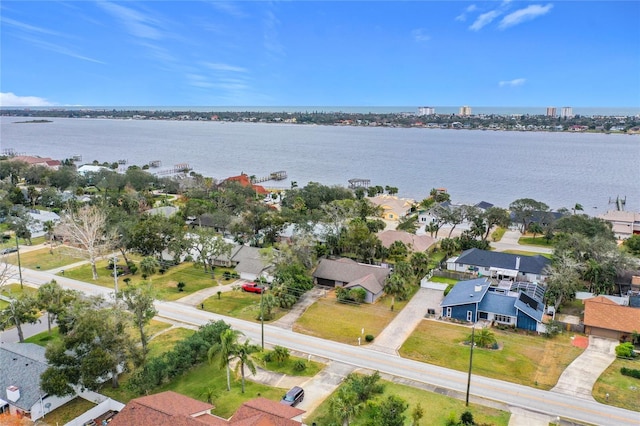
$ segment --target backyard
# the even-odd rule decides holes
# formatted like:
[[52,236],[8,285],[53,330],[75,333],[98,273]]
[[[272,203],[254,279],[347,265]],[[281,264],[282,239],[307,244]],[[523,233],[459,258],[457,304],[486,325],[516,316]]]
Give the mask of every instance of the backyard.
[[[550,339],[539,336],[529,335],[513,331],[492,330],[499,345],[498,350],[476,348],[473,355],[473,373],[480,375],[521,384],[547,390],[553,388],[564,369],[584,350],[571,345],[571,334],[565,333]],[[404,357],[461,371],[467,371],[469,366],[470,347],[465,344],[471,333],[471,327],[430,320],[423,320],[401,347],[400,354]]]

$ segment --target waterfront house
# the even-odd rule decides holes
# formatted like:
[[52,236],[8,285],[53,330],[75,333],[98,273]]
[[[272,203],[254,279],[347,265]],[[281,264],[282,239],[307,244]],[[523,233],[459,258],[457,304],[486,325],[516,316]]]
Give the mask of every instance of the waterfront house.
[[454,285],[440,305],[442,309],[441,314],[443,318],[450,318],[473,323],[480,321],[485,321],[494,324],[499,324],[532,331],[542,332],[546,329],[543,323],[544,313],[544,306],[540,294],[544,294],[539,286],[531,287],[509,283],[502,283],[498,286],[493,286],[489,278],[478,278],[472,280],[460,281]]
[[368,303],[374,303],[384,292],[384,288],[387,278],[391,272],[389,268],[381,266],[362,264],[350,259],[344,258],[337,259],[322,259],[313,274],[314,284],[329,287],[360,288],[365,290],[366,294],[365,301]]
[[610,223],[615,237],[620,240],[626,239],[635,234],[640,234],[640,213],[629,211],[620,211],[615,210],[611,211],[608,211],[604,214],[597,216],[600,218]]
[[447,269],[452,271],[468,273],[479,276],[488,276],[499,280],[506,279],[513,281],[520,281],[541,282],[545,281],[548,276],[547,268],[550,266],[551,261],[547,258],[541,255],[531,256],[519,255],[471,248],[462,252],[459,256],[451,258],[447,260]]
[[236,182],[245,187],[250,187],[258,194],[264,196],[270,193],[262,186],[253,184],[249,176],[245,173],[241,173],[241,175],[231,177],[227,178],[221,182],[221,186],[227,183]]
[[415,200],[400,198],[386,194],[368,198],[374,205],[382,209],[382,219],[396,222],[403,218],[408,216],[411,212],[411,210],[415,204]]

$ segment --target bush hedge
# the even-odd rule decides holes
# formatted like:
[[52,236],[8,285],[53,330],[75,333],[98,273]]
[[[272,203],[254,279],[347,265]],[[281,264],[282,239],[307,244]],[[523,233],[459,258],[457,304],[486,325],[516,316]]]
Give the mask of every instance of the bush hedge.
[[621,374],[627,376],[633,377],[639,379],[640,379],[640,369],[634,369],[623,367],[621,369]]

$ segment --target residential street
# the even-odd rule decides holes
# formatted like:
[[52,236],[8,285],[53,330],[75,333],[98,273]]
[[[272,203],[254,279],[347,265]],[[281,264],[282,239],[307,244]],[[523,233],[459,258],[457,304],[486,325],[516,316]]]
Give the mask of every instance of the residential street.
[[[352,346],[316,338],[271,325],[264,325],[265,343],[269,345],[280,345],[301,353],[335,361],[348,366],[373,370],[396,377],[462,393],[466,391],[467,377],[466,373],[405,359],[365,346]],[[482,398],[554,417],[559,416],[597,425],[636,425],[640,423],[640,413],[600,404],[591,400],[549,391],[543,391],[511,383],[474,375],[471,381],[470,393],[473,399]],[[159,316],[174,321],[198,326],[213,320],[222,319],[256,342],[260,341],[261,330],[259,324],[213,314],[185,304],[173,302],[157,302],[156,306],[159,312]],[[61,285],[91,294],[97,294],[109,297],[113,292],[106,288],[54,275],[50,273],[24,269],[23,273],[24,281],[38,285],[48,282],[55,278]]]

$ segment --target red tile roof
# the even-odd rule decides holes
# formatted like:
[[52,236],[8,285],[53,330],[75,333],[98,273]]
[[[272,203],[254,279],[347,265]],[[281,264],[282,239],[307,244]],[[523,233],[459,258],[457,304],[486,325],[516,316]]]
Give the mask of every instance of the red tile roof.
[[250,180],[248,175],[244,174],[240,174],[242,175],[234,176],[230,177],[224,180],[224,182],[230,182],[228,181],[236,182],[240,183],[243,187],[251,187],[258,193],[264,195],[268,194],[268,192],[263,186],[257,185],[252,184]]
[[594,327],[624,332],[640,331],[640,308],[621,306],[603,296],[599,296],[591,299],[585,300],[584,325]]

